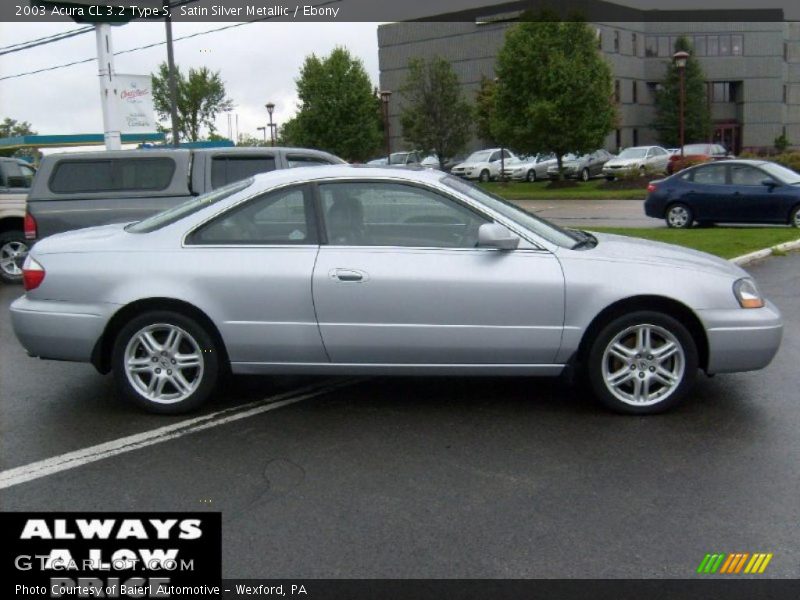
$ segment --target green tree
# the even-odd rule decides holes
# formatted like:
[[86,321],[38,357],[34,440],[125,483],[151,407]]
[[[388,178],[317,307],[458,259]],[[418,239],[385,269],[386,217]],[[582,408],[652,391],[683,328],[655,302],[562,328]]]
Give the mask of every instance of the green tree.
[[409,73],[400,91],[404,102],[400,119],[404,138],[414,146],[423,150],[435,152],[442,168],[446,159],[453,156],[463,149],[469,138],[473,112],[472,107],[462,96],[457,76],[450,63],[441,57],[433,57],[427,61],[417,58],[409,60]]
[[270,144],[261,137],[257,137],[250,134],[241,134],[238,142],[236,146],[257,147],[267,146]]
[[[711,132],[711,117],[707,99],[705,78],[699,62],[693,55],[692,45],[686,37],[681,36],[676,40],[674,51],[685,51],[690,54],[685,67],[685,96],[684,121],[685,143],[709,141]],[[656,117],[653,124],[663,146],[676,147],[680,145],[680,72],[671,59],[665,64],[666,76],[655,96]]]
[[[36,135],[36,131],[32,130],[30,122],[24,121],[19,121],[6,117],[0,124],[0,138],[15,137],[21,136]],[[0,150],[0,156],[13,156],[34,159],[38,156],[38,150],[34,148],[26,148],[18,150]]]
[[372,157],[379,149],[382,139],[382,127],[371,82],[361,60],[352,56],[347,49],[338,46],[326,57],[320,58],[313,54],[306,58],[296,85],[299,100],[298,111],[294,118],[284,123],[279,134],[282,143],[286,143],[325,150],[351,161],[363,161]]
[[495,107],[495,89],[496,85],[493,79],[482,76],[476,96],[476,132],[478,137],[487,145],[492,146],[496,145],[495,138],[492,131],[492,122],[494,117]]
[[496,70],[498,77],[492,130],[497,141],[523,154],[553,152],[557,157],[560,174],[562,169],[561,158],[566,153],[585,153],[602,146],[606,136],[614,127],[616,120],[611,71],[598,50],[595,31],[579,20],[561,22],[546,13],[535,19],[523,21],[507,31],[504,44],[498,56]]
[[[190,68],[186,77],[176,65],[176,102],[177,106],[179,138],[184,141],[197,141],[201,139],[201,131],[204,127],[211,134],[215,133],[215,120],[218,114],[233,107],[233,103],[226,95],[225,87],[219,72],[213,72],[204,66],[199,69]],[[157,73],[151,74],[152,80],[154,107],[161,121],[171,122],[168,68],[167,63],[161,63]],[[166,132],[171,132],[171,123],[159,128]]]

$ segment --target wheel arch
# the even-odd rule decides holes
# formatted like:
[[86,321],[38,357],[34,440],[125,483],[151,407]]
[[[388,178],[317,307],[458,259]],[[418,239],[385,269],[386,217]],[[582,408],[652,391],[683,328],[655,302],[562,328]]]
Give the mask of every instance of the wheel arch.
[[207,314],[197,307],[190,303],[172,298],[159,297],[136,300],[124,306],[112,316],[94,347],[91,357],[91,362],[98,372],[105,374],[111,371],[111,353],[115,339],[124,326],[133,318],[147,311],[160,310],[171,310],[198,321],[208,331],[218,348],[222,356],[221,367],[228,368],[230,361],[224,341],[217,327]]
[[12,231],[18,231],[22,232],[24,228],[24,217],[11,216],[11,217],[0,218],[0,235],[7,232]]
[[699,366],[704,370],[708,367],[709,349],[708,339],[704,328],[698,316],[686,305],[674,299],[662,296],[652,295],[639,295],[618,300],[605,308],[594,317],[582,336],[575,358],[577,363],[585,363],[592,342],[603,327],[614,319],[634,311],[647,310],[664,313],[680,321],[689,331],[697,347]]

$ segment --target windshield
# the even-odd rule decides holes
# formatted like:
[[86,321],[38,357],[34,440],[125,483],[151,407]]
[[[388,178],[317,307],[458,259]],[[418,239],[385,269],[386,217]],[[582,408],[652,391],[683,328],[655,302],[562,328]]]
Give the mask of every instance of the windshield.
[[647,152],[647,148],[629,148],[624,150],[619,154],[617,158],[622,159],[635,159],[642,158],[646,157]]
[[772,176],[786,184],[795,184],[800,183],[800,174],[788,168],[776,163],[765,163],[760,165],[762,169]]
[[567,248],[572,248],[576,242],[582,239],[580,235],[561,228],[554,224],[533,215],[508,202],[504,199],[480,188],[459,178],[448,175],[439,180],[443,183],[458,192],[466,195],[493,210],[510,219],[554,244]]
[[410,153],[404,152],[396,153],[391,154],[389,160],[389,164],[394,165],[400,164],[401,165],[406,164],[408,157]]
[[579,158],[574,154],[569,153],[571,154],[567,154],[562,157],[562,162],[566,162],[573,161],[577,160]]
[[491,151],[479,151],[470,155],[465,162],[469,163],[482,162],[486,162],[491,155]]
[[248,178],[219,188],[209,193],[197,197],[138,222],[129,225],[124,229],[131,233],[148,233],[160,229],[200,210],[216,203],[250,186],[254,182],[253,178]]

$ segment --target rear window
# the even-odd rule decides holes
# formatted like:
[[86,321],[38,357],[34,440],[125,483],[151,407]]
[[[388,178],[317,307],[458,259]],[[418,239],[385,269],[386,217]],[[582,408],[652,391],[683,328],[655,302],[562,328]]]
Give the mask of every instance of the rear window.
[[251,177],[257,174],[272,171],[276,168],[274,156],[262,155],[264,156],[243,156],[233,157],[229,156],[213,158],[211,169],[211,183],[213,189],[234,182]]
[[33,179],[34,171],[31,167],[12,161],[4,161],[0,166],[0,186],[15,188],[30,188]]
[[50,190],[55,193],[83,193],[121,191],[160,191],[169,187],[176,168],[175,161],[167,157],[139,158],[132,157],[121,159],[107,159],[73,160],[63,161],[57,164],[50,179]]

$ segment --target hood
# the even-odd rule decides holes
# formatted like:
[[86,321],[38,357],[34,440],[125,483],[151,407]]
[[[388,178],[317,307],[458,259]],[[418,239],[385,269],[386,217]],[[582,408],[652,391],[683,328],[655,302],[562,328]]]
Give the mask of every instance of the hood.
[[117,224],[103,225],[64,232],[50,236],[35,243],[33,254],[46,254],[66,252],[83,252],[92,250],[106,245],[109,240],[130,235],[125,232],[124,227],[129,223],[115,223]]
[[746,272],[738,266],[726,260],[707,253],[666,243],[618,235],[592,232],[599,242],[597,246],[587,252],[591,253],[592,258],[604,258],[612,261],[657,264],[677,268],[704,272],[736,278],[748,276]]

